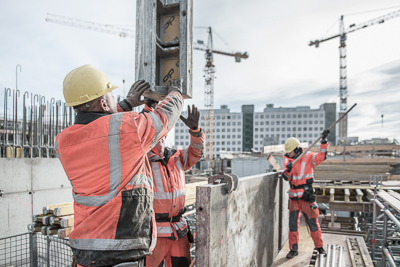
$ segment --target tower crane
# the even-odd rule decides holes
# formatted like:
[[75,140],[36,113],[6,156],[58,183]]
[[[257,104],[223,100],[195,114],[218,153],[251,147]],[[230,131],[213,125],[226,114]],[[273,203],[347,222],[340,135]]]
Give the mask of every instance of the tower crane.
[[46,17],[46,21],[58,24],[81,28],[89,30],[97,31],[105,33],[114,34],[118,35],[121,37],[126,37],[135,38],[135,30],[126,28],[121,28],[116,26],[96,23],[77,19],[67,17],[48,13]]
[[[358,30],[363,29],[370,26],[383,23],[387,20],[395,18],[400,16],[400,10],[398,10],[387,14],[365,22],[357,24],[351,24],[346,30],[345,28],[343,18],[343,14],[340,19],[340,33],[324,39],[312,41],[310,41],[309,46],[313,46],[313,45],[317,48],[319,47],[320,43],[334,39],[339,37],[340,44],[339,48],[340,60],[340,95],[339,93],[340,101],[340,111],[339,116],[345,113],[347,109],[347,51],[346,46],[347,34],[351,33]],[[339,139],[343,140],[347,139],[347,116],[346,119],[341,120],[339,123]]]
[[203,27],[206,28],[208,33],[208,37],[207,46],[204,45],[204,42],[200,41],[193,48],[197,50],[205,51],[205,55],[206,63],[204,70],[205,84],[205,95],[204,102],[205,108],[204,117],[205,125],[204,129],[206,140],[205,151],[204,156],[205,160],[209,162],[209,168],[213,169],[213,165],[214,161],[213,156],[213,144],[214,122],[214,82],[215,66],[213,63],[213,53],[218,54],[235,57],[235,62],[241,62],[241,59],[247,59],[248,57],[247,51],[243,53],[237,52],[232,53],[216,50],[213,49],[212,27]]

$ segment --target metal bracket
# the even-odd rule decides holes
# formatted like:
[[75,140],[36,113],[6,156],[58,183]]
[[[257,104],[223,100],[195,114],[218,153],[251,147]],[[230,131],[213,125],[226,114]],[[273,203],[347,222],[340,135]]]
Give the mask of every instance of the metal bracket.
[[4,191],[0,189],[0,196],[1,198],[4,194]]
[[225,183],[227,184],[227,192],[230,193],[236,190],[238,186],[238,176],[234,174],[231,173],[229,174],[222,172],[221,172],[216,175],[212,176],[208,178],[208,183],[216,184]]

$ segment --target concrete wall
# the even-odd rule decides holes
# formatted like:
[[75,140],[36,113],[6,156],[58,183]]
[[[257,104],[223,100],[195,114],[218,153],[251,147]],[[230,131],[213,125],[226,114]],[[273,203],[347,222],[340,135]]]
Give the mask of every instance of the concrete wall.
[[279,250],[288,238],[288,199],[287,195],[288,183],[282,183],[283,187],[281,189],[277,173],[266,173],[258,175],[240,178],[237,190],[227,194],[225,184],[213,185],[211,184],[197,187],[196,194],[196,225],[197,229],[196,252],[196,266],[257,266],[261,267],[270,266]]
[[32,159],[22,158],[12,159],[0,158],[0,189],[3,194],[0,198],[0,209],[2,218],[0,221],[0,238],[3,237],[27,232],[27,225],[32,223],[32,215],[42,213],[42,207],[57,203],[72,202],[71,186],[59,160],[51,158],[38,158]]
[[243,177],[247,176],[256,175],[261,173],[265,173],[269,167],[270,164],[268,163],[267,158],[236,158],[231,160],[231,172],[235,174],[239,177]]

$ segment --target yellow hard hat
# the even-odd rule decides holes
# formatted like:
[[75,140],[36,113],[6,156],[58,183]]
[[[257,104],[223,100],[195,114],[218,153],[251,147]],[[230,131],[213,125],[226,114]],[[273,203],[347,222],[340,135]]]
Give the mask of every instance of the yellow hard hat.
[[66,103],[66,106],[76,106],[90,101],[100,97],[119,87],[112,85],[104,73],[90,65],[85,65],[72,70],[65,78],[63,84],[63,92]]
[[290,137],[292,138],[287,139],[285,143],[285,153],[289,153],[299,146],[300,145],[300,141],[296,138],[294,137]]

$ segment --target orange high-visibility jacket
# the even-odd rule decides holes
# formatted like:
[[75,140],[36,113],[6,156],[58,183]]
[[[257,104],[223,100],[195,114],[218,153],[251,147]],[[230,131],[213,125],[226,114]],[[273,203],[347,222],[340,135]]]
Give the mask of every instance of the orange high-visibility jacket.
[[[196,132],[189,130],[191,137],[191,142],[189,147],[182,150],[166,148],[163,160],[154,149],[147,154],[152,167],[154,186],[153,190],[154,198],[153,203],[157,224],[157,237],[162,237],[177,240],[188,234],[187,221],[180,216],[185,212],[185,176],[184,171],[188,170],[200,160],[203,154],[205,134],[202,131]],[[176,216],[178,218],[172,218]]]
[[[300,160],[296,162],[292,169],[288,174],[289,178],[288,179],[291,185],[291,189],[289,191],[289,198],[294,199],[303,198],[304,188],[293,188],[296,187],[300,187],[303,185],[311,185],[314,181],[313,167],[317,166],[325,160],[329,144],[327,143],[325,144],[320,144],[319,153],[307,152]],[[294,161],[296,159],[290,157],[286,154],[284,157],[284,168],[286,168],[286,165]]]
[[156,227],[153,209],[153,180],[151,174],[151,168],[146,155],[156,143],[167,134],[179,118],[183,105],[183,98],[179,92],[171,92],[156,108],[153,113],[145,114],[133,112],[122,112],[114,114],[98,113],[85,113],[77,114],[75,124],[63,130],[56,138],[56,148],[61,162],[73,188],[74,208],[74,228],[69,237],[71,246],[78,264],[85,266],[98,266],[111,265],[126,261],[137,259],[150,254],[156,244]]

